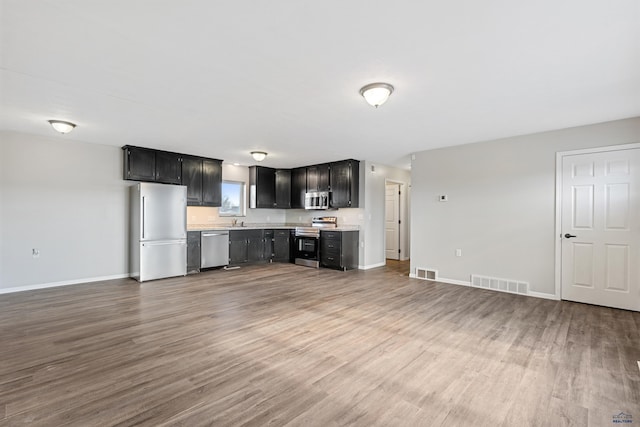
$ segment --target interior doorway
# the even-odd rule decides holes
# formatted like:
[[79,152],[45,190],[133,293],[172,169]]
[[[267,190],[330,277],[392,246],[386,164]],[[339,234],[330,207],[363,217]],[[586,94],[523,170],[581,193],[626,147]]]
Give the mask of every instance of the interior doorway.
[[395,260],[401,260],[401,202],[402,184],[393,182],[386,182],[385,187],[385,251],[386,259]]

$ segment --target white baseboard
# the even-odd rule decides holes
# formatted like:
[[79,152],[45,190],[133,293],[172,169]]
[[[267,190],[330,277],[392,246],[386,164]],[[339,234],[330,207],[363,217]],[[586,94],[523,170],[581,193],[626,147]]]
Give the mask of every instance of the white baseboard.
[[360,265],[359,264],[358,269],[362,270],[366,270],[380,267],[384,267],[386,265],[386,261],[381,263],[366,265]]
[[554,294],[543,293],[531,291],[529,291],[527,295],[530,296],[538,298],[553,300],[560,300],[560,298]]
[[471,282],[467,281],[457,280],[438,277],[437,280],[439,282],[457,285],[466,286],[471,286]]
[[77,279],[65,281],[55,282],[41,284],[27,285],[18,287],[4,288],[0,288],[0,294],[4,294],[9,293],[26,291],[56,287],[103,281],[126,278],[130,277],[129,273],[123,274],[97,277],[89,278]]
[[416,278],[422,280],[433,282],[437,282],[457,285],[466,286],[471,286],[471,283],[467,281],[456,280],[454,279],[449,279],[440,277],[436,277],[436,279],[435,280],[422,278],[423,277],[418,277],[413,273],[412,273],[408,276],[411,278]]
[[[445,283],[450,284],[472,287],[478,289],[486,289],[486,288],[477,287],[471,286],[471,281],[466,281],[437,277],[436,280],[432,280],[420,278],[418,279],[428,281]],[[525,294],[518,294],[510,292],[506,292],[511,294],[528,296],[545,299],[552,300],[561,300],[558,296],[554,294],[542,293],[533,291],[529,291]],[[505,292],[499,289],[487,289],[492,291]],[[414,278],[419,278],[413,273],[408,276]]]

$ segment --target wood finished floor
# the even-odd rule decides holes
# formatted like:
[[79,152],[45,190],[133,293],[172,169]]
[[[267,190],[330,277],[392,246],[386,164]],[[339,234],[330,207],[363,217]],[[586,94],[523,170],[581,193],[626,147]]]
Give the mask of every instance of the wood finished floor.
[[0,295],[0,425],[15,426],[174,426],[226,425],[329,426],[349,425],[368,426],[613,426],[613,416],[623,411],[633,417],[633,426],[640,423],[640,313],[519,296],[407,278],[407,263],[393,263],[386,268],[345,273],[283,264],[262,265],[139,284],[129,279]]

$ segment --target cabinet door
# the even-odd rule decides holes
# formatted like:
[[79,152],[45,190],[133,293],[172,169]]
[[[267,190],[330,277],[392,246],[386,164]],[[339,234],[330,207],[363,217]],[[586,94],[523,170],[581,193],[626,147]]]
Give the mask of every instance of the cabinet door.
[[331,207],[336,208],[341,208],[358,207],[358,197],[359,173],[358,162],[354,160],[346,160],[331,164],[331,173],[330,177],[332,197],[331,202]]
[[278,208],[284,208],[286,209],[291,207],[291,169],[278,169],[275,173],[275,206]]
[[330,164],[321,164],[319,165],[308,166],[306,169],[307,175],[307,192],[318,191],[330,191]]
[[307,171],[305,167],[301,168],[296,168],[291,170],[291,208],[300,209],[304,209],[304,204],[305,194],[307,190],[306,188],[307,176]]
[[202,205],[203,186],[202,159],[194,157],[184,157],[182,161],[182,183],[187,186],[187,204],[190,206]]
[[273,251],[273,260],[279,262],[289,262],[290,254],[290,238],[289,240],[290,230],[274,230]]
[[155,151],[153,150],[135,147],[125,147],[124,152],[124,180],[149,181],[155,181],[156,174],[155,165]]
[[306,192],[311,192],[318,191],[318,166],[308,166],[306,169]]
[[161,151],[157,151],[155,155],[155,178],[156,182],[172,184],[181,184],[181,158],[180,154]]
[[331,170],[331,183],[332,193],[331,206],[335,208],[343,208],[350,207],[351,196],[350,192],[351,172],[350,163],[346,160],[341,162],[333,163]]
[[187,272],[199,272],[201,265],[201,233],[198,231],[189,231],[187,234]]
[[273,259],[274,251],[274,230],[264,230],[263,239],[263,255],[262,259],[266,261],[270,261]]
[[317,185],[318,191],[331,191],[330,180],[330,164],[322,164],[317,166]]
[[256,262],[264,260],[264,242],[262,230],[251,230],[246,232],[248,236],[247,240],[248,244],[247,254],[247,258],[248,262]]
[[237,230],[231,230],[229,233],[229,265],[235,265],[245,263],[248,261],[248,246],[247,237],[245,231]]
[[250,169],[250,208],[275,208],[275,169],[258,166],[252,166]]
[[202,167],[203,171],[202,180],[202,204],[206,206],[217,207],[221,206],[222,167],[221,161],[213,159],[202,159]]

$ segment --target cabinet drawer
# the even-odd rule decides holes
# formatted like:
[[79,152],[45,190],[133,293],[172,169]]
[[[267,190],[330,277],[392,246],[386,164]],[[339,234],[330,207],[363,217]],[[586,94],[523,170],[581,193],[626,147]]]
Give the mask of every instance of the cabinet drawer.
[[339,258],[341,254],[341,251],[339,247],[335,248],[326,248],[321,247],[320,250],[320,255],[323,259],[326,256],[334,256]]
[[320,246],[321,251],[325,252],[329,250],[334,250],[339,252],[341,247],[341,242],[338,240],[322,240]]
[[332,253],[330,254],[325,254],[321,256],[321,264],[328,267],[341,267],[341,259],[339,253],[336,254]]
[[321,241],[326,240],[335,240],[340,241],[341,237],[341,232],[339,231],[321,231]]
[[290,233],[290,230],[284,229],[276,229],[278,230],[274,230],[274,233],[275,237],[289,237]]

